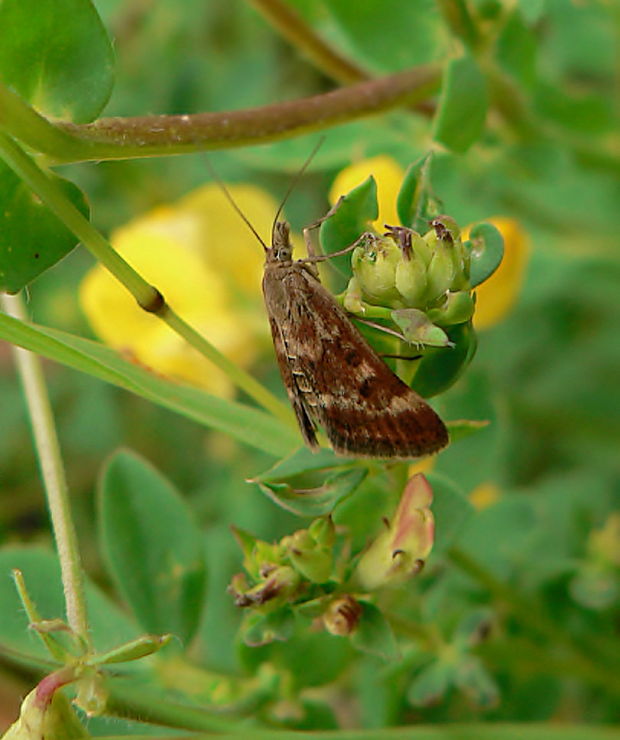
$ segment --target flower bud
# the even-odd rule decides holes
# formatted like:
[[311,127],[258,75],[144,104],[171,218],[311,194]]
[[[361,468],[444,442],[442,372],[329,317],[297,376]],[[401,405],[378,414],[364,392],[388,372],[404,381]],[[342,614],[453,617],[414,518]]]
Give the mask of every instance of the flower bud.
[[352,596],[346,594],[333,599],[328,606],[322,617],[324,625],[327,631],[336,636],[348,636],[354,632],[358,624],[363,608]]
[[448,291],[457,275],[455,267],[454,246],[438,240],[434,234],[428,241],[431,245],[434,241],[435,248],[427,270],[427,296],[428,302],[432,302]]
[[400,297],[395,285],[395,275],[396,267],[401,258],[401,251],[392,238],[376,236],[366,244],[353,250],[352,265],[353,274],[357,278],[363,299],[372,304],[398,307]]
[[359,561],[354,575],[362,588],[370,591],[388,585],[400,584],[420,571],[432,547],[434,532],[434,521],[430,506],[432,499],[432,489],[423,474],[417,474],[407,483],[391,524],[371,544]]
[[407,259],[404,258],[397,264],[395,272],[395,285],[400,295],[402,296],[404,304],[409,307],[422,308],[425,304],[426,288],[426,268],[421,259],[413,251],[411,257]]
[[324,516],[314,520],[310,526],[308,531],[313,538],[318,544],[330,547],[334,544],[336,533],[335,526],[331,517],[332,516]]
[[333,559],[331,547],[319,544],[308,530],[299,530],[292,535],[282,539],[282,544],[286,547],[290,561],[296,570],[304,577],[314,583],[322,583],[329,580],[332,571]]
[[[443,287],[447,281],[447,289],[454,291],[464,290],[468,287],[469,275],[469,252],[462,242],[459,228],[456,222],[452,217],[445,215],[434,217],[431,222],[432,230],[427,233],[424,238],[427,244],[434,248],[434,256],[444,247],[444,257],[437,260],[437,264],[433,268],[433,282],[429,292],[429,300],[433,300],[444,292]],[[450,255],[452,262],[451,278],[447,279],[450,271],[446,268],[447,259],[446,253]]]

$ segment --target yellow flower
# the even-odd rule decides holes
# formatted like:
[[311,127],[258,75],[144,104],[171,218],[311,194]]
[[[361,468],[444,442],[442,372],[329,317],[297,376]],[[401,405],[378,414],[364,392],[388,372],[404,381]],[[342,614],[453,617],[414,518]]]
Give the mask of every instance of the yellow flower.
[[[114,232],[110,240],[119,253],[149,282],[159,288],[172,308],[232,360],[245,366],[254,359],[257,349],[257,337],[267,336],[267,326],[262,311],[258,310],[263,260],[263,250],[227,201],[217,185],[209,184],[194,191],[173,205],[157,208]],[[112,347],[128,353],[138,361],[169,377],[203,387],[221,395],[230,395],[232,388],[226,376],[181,339],[160,320],[138,308],[133,297],[99,264],[85,276],[80,288],[81,305],[95,333]],[[245,185],[229,187],[233,197],[258,231],[267,240],[277,205],[269,196],[257,188]]]
[[372,174],[377,184],[377,195],[379,210],[379,215],[373,225],[379,232],[383,231],[384,224],[395,225],[399,224],[396,206],[397,196],[405,173],[402,167],[392,158],[386,155],[380,155],[353,164],[343,169],[336,177],[330,190],[329,199],[333,206],[339,197],[346,194],[354,188],[363,183]]
[[516,219],[499,216],[485,220],[497,227],[504,239],[504,254],[501,264],[493,275],[476,288],[476,308],[474,316],[474,327],[479,330],[488,328],[500,322],[509,312],[516,301],[522,284],[526,267],[529,259],[530,247],[528,236]]

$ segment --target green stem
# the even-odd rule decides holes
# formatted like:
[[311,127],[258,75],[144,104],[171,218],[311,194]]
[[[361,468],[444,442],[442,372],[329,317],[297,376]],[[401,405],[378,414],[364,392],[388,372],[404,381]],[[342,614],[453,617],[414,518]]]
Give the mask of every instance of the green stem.
[[479,32],[468,8],[465,0],[436,0],[437,5],[446,23],[454,35],[459,38],[468,47],[474,49],[480,45],[481,37]]
[[0,132],[0,154],[21,179],[28,185],[61,221],[84,245],[132,294],[141,308],[158,316],[199,352],[228,375],[231,381],[277,418],[293,425],[293,419],[290,410],[249,374],[232,362],[185,322],[170,308],[157,288],[149,284],[125,261],[67,198],[59,188],[12,139]]
[[[77,537],[71,514],[67,483],[50,403],[40,362],[37,355],[14,346],[13,351],[26,398],[47,499],[60,563],[68,625],[86,644],[90,646],[83,575],[78,547]],[[26,314],[21,296],[2,295],[1,304],[7,314],[21,320],[26,320]]]
[[437,64],[410,69],[393,75],[348,86],[321,95],[250,109],[217,113],[202,113],[190,115],[148,116],[129,118],[102,118],[90,124],[51,123],[37,114],[8,88],[0,84],[0,126],[32,148],[51,157],[55,163],[168,155],[215,149],[238,147],[278,140],[330,127],[403,105],[424,101],[438,89],[441,79],[441,69]]

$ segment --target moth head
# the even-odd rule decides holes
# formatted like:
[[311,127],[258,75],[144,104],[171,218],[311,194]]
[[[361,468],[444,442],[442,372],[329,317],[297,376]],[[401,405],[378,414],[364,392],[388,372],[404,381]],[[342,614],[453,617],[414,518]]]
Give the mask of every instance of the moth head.
[[287,262],[292,260],[292,248],[289,237],[290,231],[288,223],[281,221],[276,221],[273,228],[272,247],[270,256],[274,261],[283,262]]

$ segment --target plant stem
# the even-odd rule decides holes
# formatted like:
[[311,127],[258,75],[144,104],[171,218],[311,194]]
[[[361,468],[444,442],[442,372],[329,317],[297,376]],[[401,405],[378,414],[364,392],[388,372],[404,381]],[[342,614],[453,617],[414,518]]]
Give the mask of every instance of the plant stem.
[[331,78],[342,83],[354,83],[369,79],[370,75],[360,67],[336,51],[319,36],[314,31],[296,11],[292,6],[279,0],[248,0],[270,23],[286,39],[312,62],[315,67]]
[[162,115],[127,118],[103,118],[89,124],[51,123],[34,112],[26,103],[0,83],[0,126],[35,150],[50,156],[54,163],[131,158],[168,155],[215,149],[238,147],[278,140],[330,127],[406,104],[424,101],[439,88],[442,70],[437,64],[413,68],[396,74],[338,89],[321,95],[249,109],[219,113],[201,113],[190,115]]
[[21,179],[27,184],[62,222],[84,245],[132,294],[141,308],[155,314],[199,352],[228,375],[231,381],[277,418],[293,425],[293,417],[288,407],[280,401],[255,379],[222,354],[206,339],[184,322],[168,305],[159,290],[145,281],[112,247],[69,200],[53,180],[9,137],[0,132],[0,154]]
[[454,35],[458,37],[468,47],[474,49],[480,44],[481,38],[478,30],[465,1],[466,0],[435,0],[438,8],[442,15],[444,20]]
[[[35,354],[17,347],[12,347],[27,402],[40,466],[43,479],[60,563],[68,625],[86,644],[90,645],[83,574],[79,553],[76,532],[71,516],[67,483],[50,403],[39,358]],[[21,296],[2,295],[1,304],[6,313],[21,320],[27,319]]]

